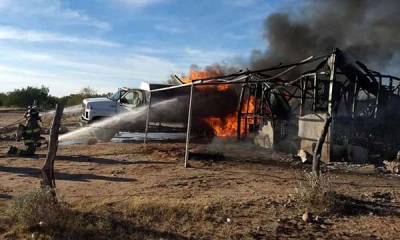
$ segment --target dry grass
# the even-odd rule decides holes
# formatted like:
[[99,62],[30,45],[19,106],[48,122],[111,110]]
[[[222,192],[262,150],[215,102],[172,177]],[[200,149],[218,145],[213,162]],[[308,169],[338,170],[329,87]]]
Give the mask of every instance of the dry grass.
[[181,236],[198,239],[206,236],[210,237],[213,236],[226,239],[236,238],[231,224],[227,223],[227,219],[234,207],[234,203],[220,201],[216,202],[206,202],[208,201],[197,202],[173,200],[159,198],[145,199],[138,198],[129,202],[126,209],[127,216],[132,219],[138,225],[150,228],[155,228],[165,232],[173,232],[177,233]]
[[106,236],[104,231],[108,230],[107,226],[109,225],[106,218],[94,216],[87,216],[70,208],[67,204],[61,201],[56,201],[50,191],[44,190],[39,188],[29,193],[14,200],[11,204],[7,213],[9,220],[13,222],[11,231],[9,231],[8,236],[23,238],[32,233],[38,233],[42,239],[87,239],[91,236],[98,234],[101,236]]
[[21,197],[15,199],[11,206],[9,210],[9,216],[18,223],[25,228],[29,228],[36,225],[41,221],[45,221],[52,225],[58,221],[58,215],[62,213],[64,206],[56,202],[54,196],[48,191],[40,189],[37,189]]
[[346,212],[347,204],[343,195],[339,194],[334,190],[331,182],[329,176],[316,176],[311,173],[305,173],[304,176],[305,181],[299,183],[299,186],[295,189],[294,198],[298,204],[299,207],[303,210],[309,211],[320,214],[323,213],[341,213]]
[[154,199],[136,199],[128,203],[127,214],[129,216],[138,219],[141,223],[148,224],[159,222],[166,222],[182,220],[193,219],[202,219],[206,217],[208,211],[213,211],[203,204],[169,200],[156,198]]
[[[74,209],[61,201],[55,202],[53,196],[47,191],[38,189],[13,201],[7,214],[11,229],[6,236],[13,238],[25,238],[34,232],[39,234],[42,239],[158,239],[162,238],[167,239],[209,238],[230,239],[243,238],[242,233],[237,233],[227,219],[234,207],[233,203],[223,202],[194,202],[170,200],[159,198],[144,199],[139,198],[115,204],[109,202],[97,203],[92,206],[82,204],[80,209]],[[40,225],[40,221],[45,223]]]
[[56,200],[50,191],[39,188],[23,196],[16,198],[11,204],[7,213],[9,219],[14,222],[13,229],[10,233],[23,235],[35,232],[44,234],[52,239],[58,239],[58,237],[68,233],[66,236],[70,235],[74,236],[81,230],[79,226],[80,217],[63,202]]

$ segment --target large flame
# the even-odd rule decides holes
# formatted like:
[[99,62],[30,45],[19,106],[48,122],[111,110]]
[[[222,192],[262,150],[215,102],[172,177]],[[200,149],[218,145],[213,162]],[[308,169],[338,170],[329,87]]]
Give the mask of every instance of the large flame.
[[[191,69],[190,68],[189,75],[189,76],[182,79],[183,83],[190,83],[196,80],[203,79],[211,78],[215,78],[225,75],[222,71],[218,69],[206,71],[198,71]],[[217,84],[217,89],[220,93],[229,89],[229,86],[226,84],[219,84],[218,86]],[[216,85],[206,85],[204,86],[200,86],[196,88],[200,90],[205,90],[216,87],[214,86]]]
[[[238,112],[234,112],[223,118],[217,117],[209,117],[201,119],[208,125],[212,128],[214,135],[220,138],[228,138],[235,137],[237,133],[238,125],[237,121],[238,119]],[[206,71],[197,71],[193,69],[190,69],[189,76],[182,79],[183,83],[190,83],[196,80],[210,78],[215,78],[225,75],[222,71],[218,69],[214,69]],[[222,92],[226,91],[230,88],[229,84],[221,84],[216,86],[212,85],[197,86],[195,90],[206,91],[217,90],[218,92]],[[244,101],[242,106],[241,113],[254,113],[255,107],[255,99],[251,96],[248,100]],[[252,119],[247,119],[246,122],[243,117],[240,128],[241,135],[245,134],[247,129],[246,124],[251,124],[255,121]]]
[[[238,128],[237,119],[238,121],[238,113],[237,112],[230,114],[226,118],[211,117],[205,118],[204,121],[213,129],[214,135],[220,138],[230,138],[236,136]],[[242,106],[241,113],[254,113],[255,107],[255,102],[254,97],[251,96],[248,101],[245,101]],[[250,124],[254,123],[254,119],[249,119],[246,122],[243,118],[240,123],[240,133],[242,137],[246,132],[246,124]]]

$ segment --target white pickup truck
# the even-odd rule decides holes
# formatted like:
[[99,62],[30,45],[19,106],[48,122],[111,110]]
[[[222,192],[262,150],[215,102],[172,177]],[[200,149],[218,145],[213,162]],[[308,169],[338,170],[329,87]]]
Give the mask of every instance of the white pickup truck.
[[142,82],[139,88],[134,89],[130,88],[121,88],[113,94],[107,97],[94,98],[90,98],[84,99],[82,104],[83,112],[80,119],[82,125],[90,124],[96,121],[122,113],[133,110],[141,106],[149,104],[150,90],[170,86],[163,84],[151,84]]

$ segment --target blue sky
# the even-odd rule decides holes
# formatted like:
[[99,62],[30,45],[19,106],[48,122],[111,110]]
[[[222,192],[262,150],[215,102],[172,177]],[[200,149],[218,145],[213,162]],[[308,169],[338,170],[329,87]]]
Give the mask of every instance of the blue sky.
[[266,44],[262,37],[263,22],[266,16],[285,7],[285,1],[271,0],[97,0],[0,0],[0,76],[1,92],[28,86],[48,86],[52,95],[61,96],[78,91],[87,85],[100,92],[110,92],[121,86],[136,87],[141,81],[160,82],[165,81],[169,74],[187,72],[191,64],[204,66],[215,63],[235,63],[241,59],[247,59],[253,49],[265,50]]

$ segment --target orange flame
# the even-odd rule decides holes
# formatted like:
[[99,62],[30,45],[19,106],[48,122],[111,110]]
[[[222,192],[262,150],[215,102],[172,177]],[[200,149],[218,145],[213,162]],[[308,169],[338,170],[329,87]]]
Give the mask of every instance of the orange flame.
[[[183,83],[190,83],[196,80],[203,79],[212,78],[216,78],[224,75],[224,73],[220,70],[199,71],[194,70],[190,68],[189,76],[182,79]],[[221,85],[217,85],[217,91],[221,92],[225,91],[229,89],[229,86],[226,84],[219,84]],[[203,90],[209,89],[215,87],[212,85],[204,85],[206,86],[201,86],[197,87],[198,89]]]
[[[222,138],[226,138],[235,137],[237,133],[237,121],[238,113],[234,112],[223,118],[215,117],[208,117],[202,119],[205,123],[211,127],[215,136]],[[196,80],[210,78],[216,78],[221,76],[225,74],[221,70],[217,69],[210,70],[206,71],[197,71],[193,69],[190,69],[189,76],[182,79],[183,83],[190,83]],[[241,113],[254,113],[255,109],[255,99],[251,96],[248,101],[245,101],[242,106]],[[248,119],[247,123],[243,118],[240,126],[241,135],[244,135],[246,130],[246,124],[250,124],[254,123],[254,119]],[[215,85],[206,85],[202,86],[198,86],[195,88],[201,91],[206,91],[210,90],[215,89]],[[217,92],[223,92],[229,89],[229,84],[221,84],[216,86]]]
[[[220,138],[228,138],[236,136],[238,127],[237,122],[238,113],[236,112],[231,114],[224,118],[213,117],[205,118],[204,121],[213,129],[214,135]],[[241,113],[254,113],[255,107],[255,102],[254,97],[251,96],[249,101],[244,102],[242,108]],[[240,129],[241,135],[244,135],[246,130],[246,122],[243,119],[240,123]],[[251,124],[255,121],[252,119],[248,119],[251,120],[247,122],[247,124]]]

